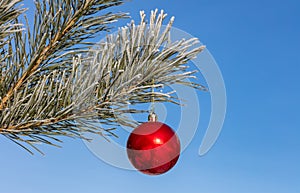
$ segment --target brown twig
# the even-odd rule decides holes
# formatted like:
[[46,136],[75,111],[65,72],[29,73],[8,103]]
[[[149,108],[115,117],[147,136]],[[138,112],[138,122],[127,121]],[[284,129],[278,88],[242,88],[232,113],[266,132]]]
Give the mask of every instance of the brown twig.
[[76,12],[72,18],[68,21],[66,26],[64,30],[62,32],[58,32],[52,40],[51,40],[49,45],[44,48],[39,57],[36,61],[34,65],[30,66],[26,71],[20,78],[16,83],[16,84],[11,87],[0,103],[0,110],[4,109],[7,103],[12,96],[14,92],[18,90],[22,85],[26,79],[28,77],[34,73],[36,71],[43,61],[47,59],[53,52],[52,50],[56,43],[60,41],[64,35],[68,33],[76,23],[79,19],[78,15],[80,15],[82,11],[82,10],[86,9],[89,4],[89,2],[88,2],[82,7],[84,8]]

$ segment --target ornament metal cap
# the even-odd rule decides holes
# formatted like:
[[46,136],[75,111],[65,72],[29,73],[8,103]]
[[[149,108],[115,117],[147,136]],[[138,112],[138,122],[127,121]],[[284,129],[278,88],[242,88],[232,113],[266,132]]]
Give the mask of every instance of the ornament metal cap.
[[157,115],[153,112],[150,112],[149,116],[148,114],[148,121],[151,122],[156,122],[158,119]]

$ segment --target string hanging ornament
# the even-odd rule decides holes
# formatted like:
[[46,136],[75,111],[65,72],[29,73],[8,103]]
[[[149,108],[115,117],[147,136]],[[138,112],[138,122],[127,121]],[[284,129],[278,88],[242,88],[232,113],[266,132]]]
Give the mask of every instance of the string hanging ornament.
[[148,121],[140,125],[133,130],[130,135],[127,142],[127,154],[130,161],[133,166],[139,171],[145,174],[150,175],[158,175],[163,174],[167,172],[174,167],[178,160],[180,155],[180,143],[179,139],[177,135],[171,127],[164,123],[158,121],[158,118],[155,112],[154,85],[154,79],[153,82],[151,100],[151,107],[150,112],[148,116]]

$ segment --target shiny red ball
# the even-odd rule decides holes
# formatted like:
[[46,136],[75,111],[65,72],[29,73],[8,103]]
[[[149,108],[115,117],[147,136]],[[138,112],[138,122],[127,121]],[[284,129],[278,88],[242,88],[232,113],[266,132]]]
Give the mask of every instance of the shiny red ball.
[[159,122],[146,122],[137,127],[133,131],[130,135],[127,142],[127,151],[128,157],[133,166],[138,170],[145,174],[152,175],[157,175],[162,174],[170,170],[176,163],[180,155],[180,143],[179,139],[174,131],[167,125],[163,123]]

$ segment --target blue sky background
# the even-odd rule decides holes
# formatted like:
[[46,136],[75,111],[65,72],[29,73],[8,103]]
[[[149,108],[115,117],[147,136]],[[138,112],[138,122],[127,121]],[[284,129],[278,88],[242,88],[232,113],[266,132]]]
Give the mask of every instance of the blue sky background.
[[[149,13],[151,9],[159,8],[176,17],[174,26],[192,34],[203,42],[214,56],[223,74],[227,91],[228,106],[226,119],[223,130],[217,142],[208,154],[202,157],[198,156],[198,150],[204,131],[200,128],[191,144],[182,155],[177,165],[167,174],[160,176],[152,177],[146,176],[134,171],[129,171],[115,168],[101,161],[90,152],[81,140],[66,139],[61,149],[46,146],[42,148],[46,156],[37,155],[32,156],[14,144],[0,136],[0,150],[1,154],[0,165],[0,192],[7,193],[64,193],[68,192],[77,193],[93,193],[97,192],[114,193],[160,193],[164,192],[215,193],[300,193],[300,121],[299,117],[300,81],[299,73],[300,69],[300,2],[296,0],[277,1],[261,0],[244,1],[232,0],[189,0],[185,1],[173,0],[134,0],[116,9],[131,13],[133,19],[138,20],[138,12],[142,9]],[[205,107],[209,101],[207,95],[198,93],[205,100],[200,103]],[[168,124],[175,125],[176,121],[174,116],[174,120],[168,118]],[[210,113],[201,109],[205,118]],[[25,5],[31,6],[30,0],[26,0]],[[124,21],[115,25],[120,26]]]

